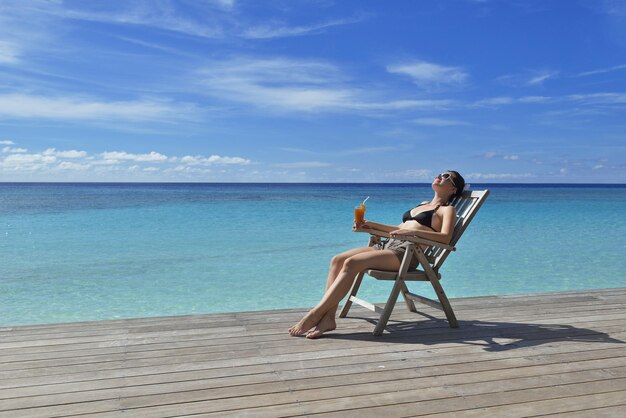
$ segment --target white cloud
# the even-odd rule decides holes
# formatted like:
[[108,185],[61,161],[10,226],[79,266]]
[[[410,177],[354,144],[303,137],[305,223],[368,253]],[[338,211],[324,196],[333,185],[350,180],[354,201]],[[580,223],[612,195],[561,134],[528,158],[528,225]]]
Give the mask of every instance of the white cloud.
[[543,84],[543,82],[551,78],[557,77],[556,76],[560,73],[557,71],[543,71],[531,76],[531,77],[526,83],[526,85],[530,86],[535,85],[539,85]]
[[[206,157],[201,155],[181,157],[174,156],[170,157],[155,151],[144,153],[131,153],[124,151],[103,152],[91,155],[87,151],[67,150],[58,150],[54,148],[49,148],[39,153],[6,153],[0,154],[0,172],[10,172],[14,175],[38,175],[38,180],[47,181],[58,179],[80,181],[88,179],[111,179],[127,181],[128,177],[119,177],[126,173],[136,173],[140,179],[162,179],[161,174],[168,175],[170,180],[176,180],[175,172],[190,174],[184,179],[193,180],[193,175],[210,173],[210,169],[196,166],[218,165],[223,167],[230,166],[242,166],[250,164],[251,160],[240,157],[229,157],[214,155]],[[162,168],[154,166],[155,162],[159,164]]]
[[[48,29],[52,20],[47,13],[52,2],[48,2],[37,0],[32,0],[27,3],[17,0],[1,0],[0,5],[0,65],[18,65],[22,64],[23,57],[36,51],[50,47],[57,40],[55,32]],[[27,69],[32,71],[32,66]]]
[[527,71],[523,73],[516,74],[512,74],[501,76],[496,79],[500,83],[514,87],[525,87],[542,85],[548,79],[555,78],[559,75],[559,71],[545,70],[535,70],[531,71]]
[[252,27],[242,32],[241,36],[245,38],[256,39],[262,39],[286,37],[299,36],[309,34],[321,33],[324,29],[335,26],[339,26],[358,22],[362,20],[362,18],[348,18],[333,20],[327,22],[302,26],[267,25]]
[[250,160],[239,157],[228,157],[226,156],[222,157],[217,155],[213,155],[208,158],[208,162],[211,164],[227,164],[246,165],[250,163]]
[[353,92],[345,89],[330,87],[332,80],[338,78],[338,70],[333,66],[318,62],[281,59],[246,59],[242,58],[226,61],[206,68],[200,72],[204,85],[208,87],[207,93],[228,100],[251,104],[261,108],[272,108],[284,110],[314,110],[322,108],[333,108],[342,107],[352,99]]
[[496,106],[500,105],[513,104],[515,101],[515,99],[511,97],[501,96],[500,97],[496,97],[484,99],[479,100],[474,103],[475,106]]
[[328,163],[317,161],[302,161],[304,162],[284,163],[274,164],[275,167],[293,169],[317,168],[327,167],[331,165]]
[[175,173],[189,175],[189,174],[193,175],[198,174],[202,175],[203,174],[211,173],[213,171],[209,168],[205,168],[196,166],[192,166],[178,165],[178,166],[164,170],[165,173]]
[[72,150],[64,151],[58,151],[54,148],[50,148],[45,150],[42,154],[45,155],[53,155],[62,158],[83,158],[87,156],[87,152],[83,151]]
[[180,158],[180,162],[191,165],[210,165],[215,164],[238,165],[245,165],[250,164],[250,160],[239,157],[230,157],[226,156],[212,155],[208,157],[199,156],[192,156],[188,155]]
[[437,118],[418,118],[413,120],[413,122],[419,125],[428,126],[442,127],[453,126],[464,125],[468,125],[468,123],[463,121],[451,119]]
[[[177,32],[197,37],[217,39],[224,37],[224,31],[220,22],[209,13],[198,12],[194,7],[190,7],[190,11],[205,14],[204,19],[199,19],[198,16],[185,15],[170,2],[150,2],[150,4],[142,4],[142,2],[133,2],[115,11],[116,3],[106,3],[97,10],[88,10],[89,3],[77,3],[84,8],[55,7],[54,6],[47,10],[47,14],[63,19],[81,20],[108,24],[146,26],[166,31]],[[214,1],[205,4],[227,10],[235,3],[231,1]],[[203,4],[198,2],[192,6],[202,8]],[[215,13],[215,7],[211,7]]]
[[394,179],[411,181],[431,179],[433,177],[432,170],[426,169],[410,169],[402,171],[396,171],[380,173],[381,176],[387,178],[394,180]]
[[14,64],[19,62],[18,53],[16,46],[10,42],[0,41],[0,65],[5,64]]
[[464,176],[466,179],[477,180],[490,180],[513,179],[522,179],[535,177],[535,175],[530,173],[470,173]]
[[592,93],[590,94],[575,94],[566,96],[567,99],[578,102],[583,102],[589,104],[626,104],[626,93]]
[[57,158],[53,156],[46,156],[39,154],[11,154],[0,160],[0,168],[16,171],[34,171],[43,169],[56,162]]
[[174,118],[188,117],[197,112],[193,106],[186,104],[177,104],[172,102],[151,100],[127,101],[100,101],[88,98],[78,97],[49,97],[15,93],[0,95],[0,117],[17,118],[33,118],[75,120],[114,120],[118,121],[155,120],[168,120]]
[[0,145],[14,145],[15,143],[13,141],[9,140],[1,140],[0,143]]
[[105,152],[101,154],[102,158],[106,160],[114,161],[127,160],[141,162],[158,162],[165,161],[169,158],[162,154],[152,151],[146,154],[134,154],[123,151],[116,151],[112,152]]
[[57,161],[56,157],[52,156],[46,156],[39,154],[12,154],[6,157],[2,160],[6,163],[16,164],[25,163],[31,163],[40,162],[48,164],[49,163],[53,163]]
[[313,155],[321,155],[326,156],[330,155],[335,156],[358,155],[373,154],[377,154],[385,152],[398,152],[403,150],[403,147],[393,146],[380,146],[376,147],[362,147],[351,149],[326,151],[315,151],[306,149],[285,147],[277,148],[283,151],[295,153],[299,153]]
[[[471,103],[467,103],[467,107],[487,107],[491,106],[495,107],[505,105],[512,105],[521,103],[526,104],[555,104],[571,102],[583,105],[622,105],[626,103],[626,93],[620,92],[600,92],[598,93],[572,94],[563,96],[527,96],[517,97],[503,96],[487,98],[478,100]],[[571,109],[559,110],[553,112],[571,112]]]
[[541,96],[525,96],[520,98],[516,100],[521,103],[545,103],[551,101],[552,99],[551,97]]
[[423,99],[419,100],[397,100],[385,102],[360,102],[346,103],[344,107],[359,110],[391,110],[414,109],[442,110],[453,106],[457,104],[456,100],[444,99]]
[[598,69],[580,73],[572,77],[582,77],[599,74],[602,74],[619,70],[626,69],[626,64],[620,64],[622,65],[618,65],[606,68]]
[[377,100],[377,96],[381,97],[388,96],[388,92],[367,91],[346,86],[346,78],[336,66],[318,61],[277,58],[256,59],[252,58],[234,58],[210,65],[199,71],[197,77],[206,89],[205,93],[223,100],[232,101],[251,105],[261,109],[285,112],[354,111],[386,111],[416,108],[443,108],[455,103],[451,100],[439,99],[411,99]]
[[469,76],[461,67],[449,67],[423,61],[415,61],[407,63],[391,65],[386,68],[388,72],[396,74],[402,74],[411,77],[416,84],[422,87],[429,87],[445,85],[451,86],[463,84]]
[[28,150],[23,148],[7,147],[3,147],[2,150],[3,153],[24,153],[28,152]]
[[507,154],[503,155],[493,151],[484,152],[481,156],[486,159],[501,158],[505,160],[518,160],[520,159],[519,155],[513,154]]
[[83,171],[87,170],[92,166],[89,164],[84,164],[72,162],[64,161],[60,163],[59,163],[57,167],[57,169],[62,170],[66,170]]

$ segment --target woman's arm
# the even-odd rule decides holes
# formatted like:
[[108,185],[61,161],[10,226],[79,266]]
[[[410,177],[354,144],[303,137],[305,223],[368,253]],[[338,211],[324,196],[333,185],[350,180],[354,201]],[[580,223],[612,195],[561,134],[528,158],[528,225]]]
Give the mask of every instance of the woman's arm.
[[445,244],[449,244],[453,234],[456,221],[456,214],[453,206],[447,206],[441,208],[442,222],[442,227],[440,232],[419,229],[419,225],[416,221],[409,224],[415,226],[415,228],[407,228],[397,229],[390,231],[385,231],[393,235],[414,235]]
[[398,226],[391,225],[378,223],[366,220],[362,223],[354,223],[355,230],[374,230],[389,233],[393,231],[398,229]]

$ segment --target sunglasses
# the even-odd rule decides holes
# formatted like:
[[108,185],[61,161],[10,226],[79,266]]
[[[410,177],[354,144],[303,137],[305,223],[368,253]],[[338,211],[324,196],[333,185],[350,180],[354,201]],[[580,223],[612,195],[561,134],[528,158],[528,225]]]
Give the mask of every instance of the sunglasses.
[[441,180],[446,180],[450,181],[453,185],[455,185],[452,175],[449,173],[440,173],[435,177]]

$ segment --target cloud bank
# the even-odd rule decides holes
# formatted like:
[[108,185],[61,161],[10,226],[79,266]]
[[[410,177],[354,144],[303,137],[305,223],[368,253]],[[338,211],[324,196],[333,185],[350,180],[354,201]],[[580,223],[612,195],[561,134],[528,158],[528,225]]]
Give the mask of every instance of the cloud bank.
[[48,175],[57,176],[63,173],[80,171],[101,175],[108,173],[115,173],[119,175],[124,173],[133,174],[138,172],[159,173],[175,179],[177,173],[185,172],[192,173],[209,173],[213,170],[228,166],[232,167],[249,165],[253,162],[248,158],[213,155],[208,156],[198,155],[169,156],[155,151],[144,153],[132,153],[125,151],[107,151],[99,153],[90,153],[79,150],[58,150],[52,147],[40,152],[30,152],[26,149],[6,146],[0,155],[0,172],[17,174],[22,173],[29,173],[44,176]]

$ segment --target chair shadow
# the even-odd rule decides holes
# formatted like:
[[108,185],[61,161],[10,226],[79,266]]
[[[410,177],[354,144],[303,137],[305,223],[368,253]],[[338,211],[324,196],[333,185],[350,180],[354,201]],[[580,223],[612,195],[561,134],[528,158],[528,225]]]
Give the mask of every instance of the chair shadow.
[[[545,344],[568,341],[575,342],[592,342],[626,344],[626,342],[612,337],[607,333],[592,329],[563,324],[540,324],[469,320],[459,320],[459,328],[449,328],[448,321],[420,312],[418,313],[429,318],[424,321],[406,321],[390,320],[382,336],[373,336],[372,331],[364,332],[327,333],[322,338],[335,339],[374,341],[390,343],[434,345],[454,342],[463,344],[483,346],[484,351],[496,352]],[[377,319],[364,317],[349,316],[350,319],[362,319],[375,326]],[[497,340],[514,340],[509,342]]]

